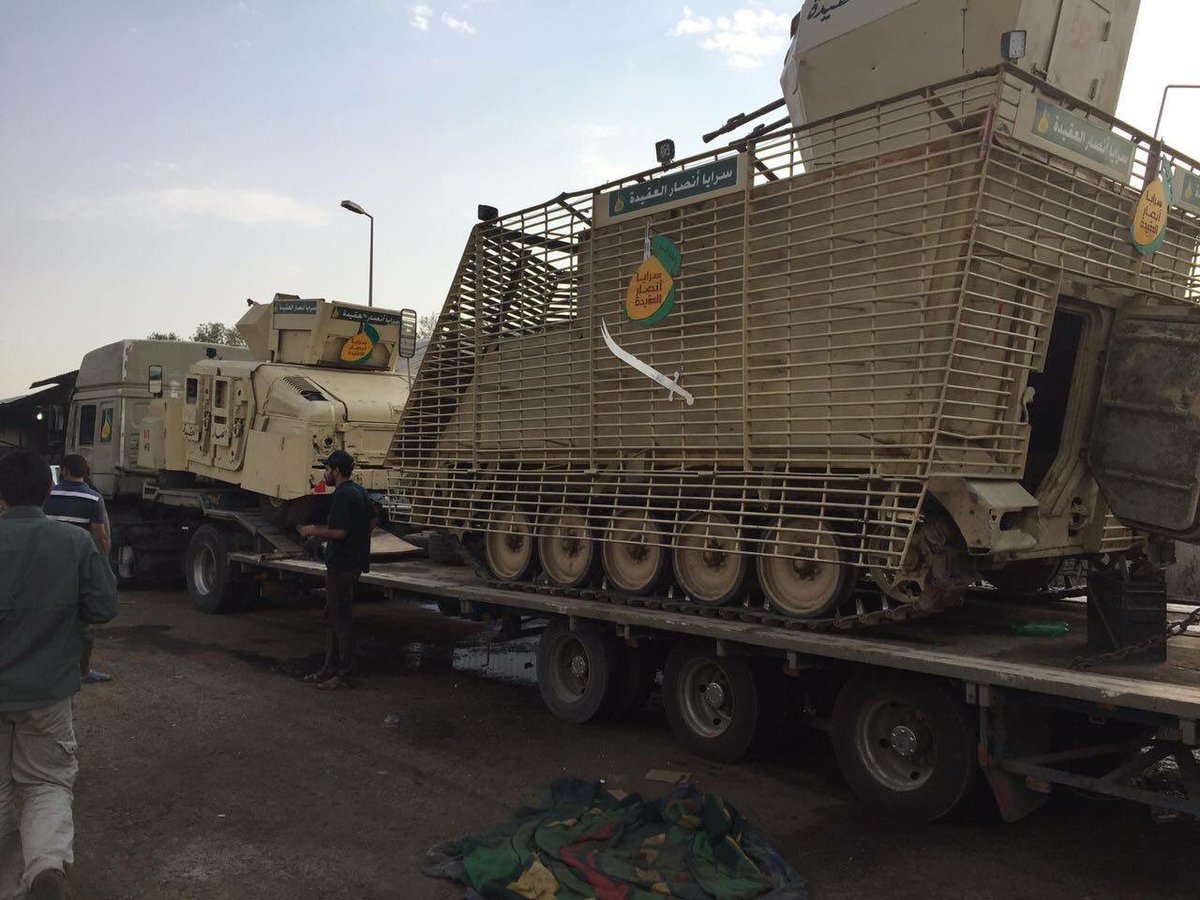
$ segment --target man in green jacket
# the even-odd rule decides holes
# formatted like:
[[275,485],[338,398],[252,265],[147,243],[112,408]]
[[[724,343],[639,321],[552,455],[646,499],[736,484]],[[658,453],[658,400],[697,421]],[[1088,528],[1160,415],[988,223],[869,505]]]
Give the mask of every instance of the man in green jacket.
[[49,467],[39,455],[18,449],[0,459],[0,551],[0,900],[27,896],[32,900],[57,900],[68,896],[65,868],[73,862],[72,790],[78,767],[72,717],[72,698],[80,688],[80,658],[85,624],[109,622],[117,612],[116,586],[110,567],[87,531],[46,517],[41,507],[52,485]]

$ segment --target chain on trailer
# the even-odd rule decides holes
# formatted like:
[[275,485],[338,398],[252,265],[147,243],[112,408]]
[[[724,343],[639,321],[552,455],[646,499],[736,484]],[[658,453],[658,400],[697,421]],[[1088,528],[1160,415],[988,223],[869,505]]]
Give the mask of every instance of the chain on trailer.
[[1104,665],[1118,663],[1130,658],[1136,658],[1152,648],[1165,643],[1172,638],[1186,633],[1191,626],[1200,625],[1200,608],[1199,606],[1182,619],[1168,624],[1162,633],[1151,636],[1137,643],[1106,652],[1085,657],[1078,657],[1071,662],[1070,668],[1078,672]]

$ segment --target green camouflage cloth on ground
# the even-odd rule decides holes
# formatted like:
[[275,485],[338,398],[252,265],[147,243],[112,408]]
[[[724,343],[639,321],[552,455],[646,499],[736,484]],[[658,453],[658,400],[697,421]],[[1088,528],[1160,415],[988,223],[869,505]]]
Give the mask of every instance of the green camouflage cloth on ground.
[[733,807],[687,783],[661,800],[647,800],[636,794],[617,799],[601,783],[566,777],[552,783],[539,808],[520,810],[512,820],[492,830],[432,848],[427,873],[460,880],[484,897],[529,900],[657,900],[666,896],[686,900],[746,900],[769,897],[773,900],[803,900],[807,895],[799,878],[755,830],[744,823]]

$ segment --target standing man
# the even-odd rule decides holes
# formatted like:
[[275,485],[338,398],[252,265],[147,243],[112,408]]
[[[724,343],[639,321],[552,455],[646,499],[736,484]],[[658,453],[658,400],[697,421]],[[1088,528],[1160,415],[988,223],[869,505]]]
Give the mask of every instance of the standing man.
[[[101,553],[107,558],[111,548],[110,526],[104,499],[100,493],[88,483],[90,469],[86,459],[79,454],[70,454],[63,457],[61,464],[62,479],[52,489],[43,506],[43,511],[48,518],[69,523],[89,530]],[[81,667],[81,674],[85,683],[105,682],[111,680],[111,675],[92,669],[91,660],[93,641],[90,631],[85,629]]]
[[58,485],[53,486],[43,506],[46,516],[54,520],[67,522],[89,530],[103,555],[108,556],[111,546],[109,521],[104,500],[101,494],[87,482],[91,471],[85,458],[77,454],[68,454],[61,459],[61,470],[62,478]]
[[364,488],[350,480],[354,458],[344,450],[337,450],[321,461],[325,466],[325,483],[334,487],[326,526],[306,525],[299,529],[300,536],[326,539],[326,653],[325,662],[319,670],[305,677],[304,681],[317,684],[319,689],[332,690],[348,686],[354,663],[353,603],[356,584],[361,574],[369,569],[370,535],[376,523],[372,503]]
[[28,897],[32,900],[65,900],[69,896],[65,868],[73,862],[72,790],[77,771],[71,700],[80,687],[80,661],[84,624],[111,621],[117,610],[116,585],[107,560],[84,530],[46,518],[41,508],[51,488],[50,468],[41,457],[27,450],[17,450],[0,459],[0,497],[7,509],[0,517],[0,899]]

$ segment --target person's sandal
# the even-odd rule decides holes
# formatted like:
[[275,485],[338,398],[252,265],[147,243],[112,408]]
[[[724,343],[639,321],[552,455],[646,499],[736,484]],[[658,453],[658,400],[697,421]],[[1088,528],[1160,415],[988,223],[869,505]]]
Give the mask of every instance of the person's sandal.
[[347,680],[337,675],[333,676],[317,684],[318,690],[337,690],[349,687],[349,684]]
[[318,685],[335,676],[335,672],[323,668],[319,670],[303,677],[302,680],[305,683],[314,683]]

